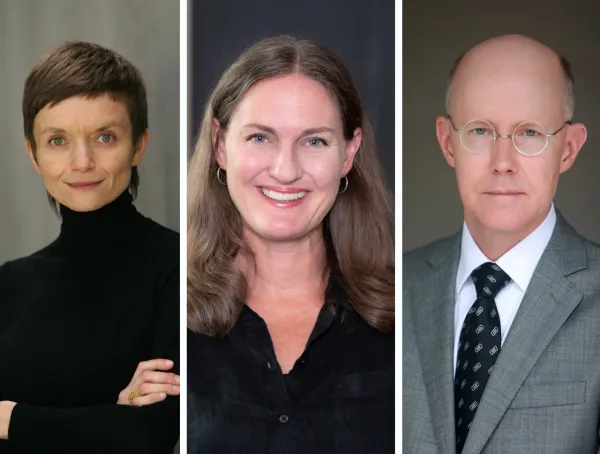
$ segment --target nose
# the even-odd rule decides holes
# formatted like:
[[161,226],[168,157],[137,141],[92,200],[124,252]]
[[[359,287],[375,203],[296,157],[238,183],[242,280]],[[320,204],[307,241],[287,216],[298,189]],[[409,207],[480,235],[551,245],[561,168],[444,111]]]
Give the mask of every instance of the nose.
[[302,173],[301,167],[298,161],[298,157],[295,148],[291,145],[287,146],[282,144],[282,145],[277,151],[269,170],[269,175],[282,184],[289,184],[297,180],[301,177]]
[[93,152],[92,148],[86,142],[81,142],[74,145],[72,152],[72,162],[71,160],[72,169],[77,171],[84,172],[91,170],[94,168]]
[[498,135],[490,151],[491,159],[490,165],[492,173],[501,174],[505,173],[512,174],[516,173],[517,169],[517,164],[518,152],[515,148],[511,137],[506,135]]

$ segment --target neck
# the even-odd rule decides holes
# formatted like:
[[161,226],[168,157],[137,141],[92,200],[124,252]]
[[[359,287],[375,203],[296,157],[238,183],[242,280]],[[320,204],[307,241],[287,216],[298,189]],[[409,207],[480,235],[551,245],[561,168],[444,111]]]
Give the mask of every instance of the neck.
[[548,215],[550,207],[544,213],[518,232],[510,231],[493,230],[486,227],[474,219],[469,217],[465,214],[465,222],[474,241],[482,252],[490,261],[495,262],[539,227]]
[[127,190],[111,202],[97,210],[86,212],[80,212],[72,210],[64,205],[60,205],[60,212],[62,220],[59,242],[68,249],[86,252],[94,249],[101,250],[112,249],[122,246],[124,242],[130,241],[135,234],[136,221],[141,217],[132,204],[132,197]]
[[249,296],[248,300],[252,306],[263,306],[275,301],[277,305],[285,304],[297,305],[299,301],[304,301],[309,304],[322,305],[326,282],[325,276],[326,266],[326,256],[324,240],[320,229],[315,229],[312,233],[301,239],[288,242],[276,242],[264,240],[249,232],[244,236],[252,254],[241,252],[237,259],[238,265],[246,277],[249,285]]

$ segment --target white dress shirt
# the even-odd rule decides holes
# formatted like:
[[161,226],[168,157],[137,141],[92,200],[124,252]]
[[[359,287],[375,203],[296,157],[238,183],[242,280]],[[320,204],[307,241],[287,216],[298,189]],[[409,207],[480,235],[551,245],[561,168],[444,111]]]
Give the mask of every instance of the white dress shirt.
[[[543,222],[529,235],[498,259],[495,263],[512,278],[509,284],[501,290],[495,298],[495,302],[499,313],[501,326],[501,345],[502,345],[512,324],[535,269],[549,241],[554,229],[556,221],[556,214],[553,203],[548,214]],[[456,279],[456,294],[454,318],[454,371],[456,366],[459,339],[462,325],[469,310],[477,298],[475,286],[470,276],[473,270],[484,263],[491,261],[482,252],[473,239],[465,222],[462,233],[461,252]]]

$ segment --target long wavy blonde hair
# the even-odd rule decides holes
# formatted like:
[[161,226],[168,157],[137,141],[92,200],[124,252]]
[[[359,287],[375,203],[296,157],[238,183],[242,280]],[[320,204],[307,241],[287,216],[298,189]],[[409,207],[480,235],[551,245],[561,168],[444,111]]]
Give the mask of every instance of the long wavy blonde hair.
[[188,173],[188,301],[187,308],[188,328],[195,332],[219,338],[232,330],[246,301],[248,289],[245,277],[234,264],[237,253],[247,249],[243,239],[241,217],[230,196],[227,187],[218,182],[216,152],[210,128],[216,118],[223,131],[227,131],[232,115],[249,89],[261,80],[299,73],[322,84],[339,107],[345,140],[352,139],[355,128],[362,128],[362,142],[349,173],[347,190],[339,195],[323,223],[328,273],[344,291],[351,306],[371,325],[384,333],[394,330],[394,276],[393,211],[380,165],[372,130],[364,112],[356,87],[349,72],[336,54],[317,43],[288,36],[280,36],[265,39],[248,48],[223,74],[208,101]]

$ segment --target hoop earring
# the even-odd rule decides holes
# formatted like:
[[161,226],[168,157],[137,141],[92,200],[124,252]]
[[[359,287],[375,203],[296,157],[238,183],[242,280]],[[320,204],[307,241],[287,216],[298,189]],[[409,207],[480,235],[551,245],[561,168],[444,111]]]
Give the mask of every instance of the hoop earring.
[[339,194],[343,194],[347,190],[349,182],[347,176],[342,177],[345,179],[345,185],[343,190],[339,191]]
[[218,169],[216,173],[216,175],[218,182],[222,185],[227,186],[227,182],[226,181],[224,182],[222,181],[220,175],[221,167],[218,167]]

